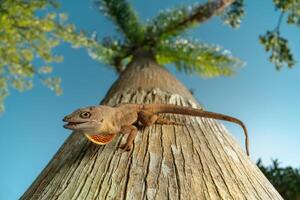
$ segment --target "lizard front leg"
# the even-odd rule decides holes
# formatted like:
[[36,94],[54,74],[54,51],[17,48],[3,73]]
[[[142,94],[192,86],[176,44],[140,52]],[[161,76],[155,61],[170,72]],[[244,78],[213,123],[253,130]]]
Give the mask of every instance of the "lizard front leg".
[[124,144],[119,147],[127,151],[130,151],[132,147],[133,143],[134,140],[137,134],[137,129],[136,127],[132,125],[127,125],[129,126],[124,126],[121,128],[121,132],[124,134],[128,134],[127,140],[125,144]]

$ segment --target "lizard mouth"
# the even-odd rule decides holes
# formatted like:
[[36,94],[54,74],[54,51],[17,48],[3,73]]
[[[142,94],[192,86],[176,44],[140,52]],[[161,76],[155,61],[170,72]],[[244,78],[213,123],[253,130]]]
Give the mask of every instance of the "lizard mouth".
[[62,127],[69,129],[75,128],[79,125],[88,122],[86,121],[82,122],[69,122]]

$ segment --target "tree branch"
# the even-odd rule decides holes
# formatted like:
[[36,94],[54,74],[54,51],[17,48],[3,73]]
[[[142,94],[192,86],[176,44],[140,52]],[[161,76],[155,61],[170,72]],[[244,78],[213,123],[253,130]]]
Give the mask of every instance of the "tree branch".
[[280,14],[280,16],[279,16],[277,24],[274,30],[274,32],[278,33],[279,35],[281,23],[284,15],[286,13],[282,11]]
[[199,5],[198,7],[194,8],[190,15],[188,15],[181,20],[176,23],[172,23],[168,26],[167,26],[160,32],[156,32],[155,36],[146,37],[146,38],[141,45],[141,46],[148,45],[154,45],[156,41],[155,40],[163,37],[163,35],[169,35],[173,32],[176,32],[176,30],[184,30],[190,28],[190,25],[195,24],[199,24],[204,22],[208,20],[225,9],[232,4],[235,0],[217,0],[213,1],[210,1],[204,4]]
[[214,0],[216,1],[208,2],[205,4],[200,5],[196,10],[196,12],[191,15],[187,18],[180,22],[172,28],[176,28],[175,29],[188,23],[202,23],[206,21],[212,17],[225,9],[232,4],[235,0]]

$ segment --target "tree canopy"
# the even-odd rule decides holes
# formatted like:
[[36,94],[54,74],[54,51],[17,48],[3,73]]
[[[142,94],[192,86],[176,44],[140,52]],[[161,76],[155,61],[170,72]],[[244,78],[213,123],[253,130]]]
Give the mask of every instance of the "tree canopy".
[[[217,2],[210,2],[206,4],[198,4],[191,6],[183,6],[166,11],[162,11],[155,17],[144,24],[140,22],[136,13],[130,5],[126,1],[112,0],[97,0],[96,5],[99,10],[103,12],[105,16],[112,20],[116,26],[118,31],[122,33],[122,38],[117,38],[107,37],[99,41],[103,45],[115,51],[114,56],[109,64],[110,64],[119,72],[123,71],[128,61],[137,49],[143,49],[152,51],[157,58],[160,64],[174,63],[177,68],[186,72],[195,73],[208,77],[212,77],[222,75],[232,75],[235,67],[242,65],[241,61],[231,55],[229,51],[224,50],[220,47],[206,44],[194,39],[186,39],[180,36],[184,32],[194,26],[205,21],[214,15],[217,10],[222,10],[224,7],[223,3]],[[95,48],[90,52],[96,60],[102,49],[99,50]],[[98,59],[102,62],[102,56]]]
[[[73,24],[67,23],[67,15],[55,11],[59,4],[54,0],[1,0],[0,11],[0,112],[4,108],[3,103],[11,87],[21,91],[32,88],[33,82],[33,77],[37,76],[43,83],[58,94],[62,93],[60,86],[60,78],[51,76],[52,68],[50,63],[62,61],[62,56],[53,54],[53,49],[63,41],[71,43],[73,47],[82,47],[87,48],[90,56],[110,66],[119,73],[123,71],[135,52],[140,49],[152,51],[160,64],[174,64],[178,70],[188,73],[195,73],[204,77],[227,76],[233,75],[237,68],[243,65],[242,61],[235,57],[228,51],[219,46],[207,44],[197,39],[185,38],[181,35],[191,28],[206,21],[215,15],[219,15],[224,23],[234,28],[239,27],[245,14],[244,0],[218,0],[181,6],[160,12],[152,19],[145,23],[140,21],[136,12],[126,0],[95,0],[95,6],[114,23],[121,34],[120,38],[109,36],[102,38],[93,37],[83,32],[78,32]],[[262,44],[267,52],[271,54],[269,60],[279,69],[285,66],[292,67],[296,64],[288,44],[288,40],[283,37],[280,32],[280,26],[287,15],[287,24],[299,26],[300,22],[300,2],[296,0],[273,0],[275,8],[281,13],[275,30],[269,31],[259,37]],[[41,67],[33,64],[35,59],[40,59],[44,63]]]
[[298,200],[300,196],[300,168],[293,168],[289,166],[287,167],[281,167],[279,162],[277,159],[273,160],[271,165],[269,166],[264,166],[262,163],[261,159],[257,160],[257,165],[264,174],[272,184],[278,191],[282,196],[284,199],[289,200]]
[[[75,47],[91,47],[97,45],[95,41],[86,37],[84,32],[75,32],[75,26],[66,22],[67,18],[66,14],[53,12],[50,9],[59,7],[56,1],[48,0],[1,0],[0,3],[0,113],[4,108],[3,104],[5,98],[8,94],[10,88],[14,88],[20,91],[24,91],[33,87],[33,77],[36,76],[47,86],[57,94],[61,94],[62,90],[60,86],[60,78],[51,76],[52,68],[50,64],[54,62],[58,62],[62,61],[63,57],[59,55],[54,55],[53,49],[63,41],[70,42]],[[36,66],[33,61],[36,59],[39,60],[44,64],[41,66]],[[46,9],[48,12],[41,12]]]

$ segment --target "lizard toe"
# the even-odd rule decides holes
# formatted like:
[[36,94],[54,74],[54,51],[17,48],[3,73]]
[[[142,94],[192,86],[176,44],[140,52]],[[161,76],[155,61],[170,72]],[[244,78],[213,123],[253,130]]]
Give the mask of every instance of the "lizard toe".
[[118,147],[126,151],[130,151],[131,150],[131,146],[126,144],[122,144],[124,145],[120,145],[120,147]]

